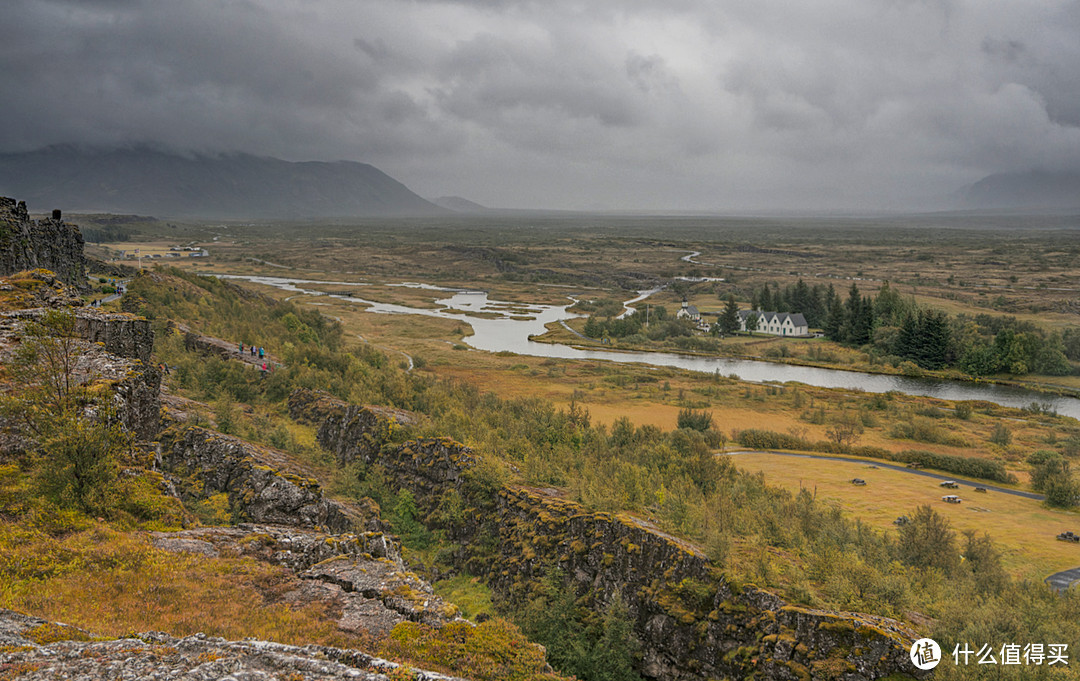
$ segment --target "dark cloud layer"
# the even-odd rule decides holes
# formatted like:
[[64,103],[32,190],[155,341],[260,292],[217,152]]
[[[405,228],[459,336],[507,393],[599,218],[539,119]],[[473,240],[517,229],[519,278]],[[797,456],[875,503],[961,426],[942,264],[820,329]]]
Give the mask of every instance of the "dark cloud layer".
[[0,151],[23,151],[55,143],[113,144],[152,143],[192,151],[241,151],[296,160],[360,160],[374,164],[426,196],[457,194],[493,206],[686,209],[902,207],[912,200],[941,194],[996,171],[1080,168],[1080,1],[1030,3],[1007,0],[822,0],[816,3],[716,0],[471,0],[7,0],[0,52]]

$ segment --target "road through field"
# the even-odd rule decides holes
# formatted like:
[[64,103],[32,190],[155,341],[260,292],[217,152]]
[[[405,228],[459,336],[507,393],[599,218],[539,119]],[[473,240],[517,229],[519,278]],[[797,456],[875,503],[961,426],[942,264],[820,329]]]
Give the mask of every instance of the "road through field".
[[865,459],[835,455],[817,454],[805,454],[768,450],[741,450],[724,452],[725,455],[751,454],[767,454],[824,460],[833,460],[867,464],[911,474],[932,478],[944,481],[949,480],[954,481],[958,484],[971,487],[980,487],[992,491],[1040,501],[1045,499],[1044,495],[991,485],[986,483],[966,480],[952,476],[915,469],[904,466],[886,463],[871,459]]
[[[745,455],[759,455],[763,454],[797,458],[847,462],[873,466],[884,469],[941,480],[954,480],[957,484],[973,487],[984,487],[989,491],[1037,501],[1045,499],[1039,494],[960,479],[954,477],[882,462],[874,460],[823,454],[804,454],[771,450],[737,450],[723,453],[730,456]],[[1060,593],[1068,589],[1080,580],[1080,567],[1076,567],[1054,573],[1044,578],[1044,582],[1052,589]]]

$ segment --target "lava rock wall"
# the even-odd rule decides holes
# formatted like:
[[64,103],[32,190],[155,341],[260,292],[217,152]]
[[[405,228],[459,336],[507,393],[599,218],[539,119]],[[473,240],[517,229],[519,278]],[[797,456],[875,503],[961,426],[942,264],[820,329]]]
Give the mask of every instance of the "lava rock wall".
[[[736,585],[695,546],[631,515],[592,512],[552,490],[513,485],[493,485],[484,474],[480,458],[470,449],[448,438],[423,438],[394,446],[385,436],[394,423],[377,424],[379,413],[371,408],[358,407],[312,391],[298,390],[289,398],[292,417],[317,425],[319,443],[343,461],[359,460],[382,467],[394,485],[411,491],[428,524],[440,527],[459,543],[458,558],[472,573],[482,575],[496,594],[505,598],[523,597],[542,575],[554,569],[596,608],[602,608],[618,595],[628,609],[642,652],[640,671],[652,679],[697,680],[710,678],[831,679],[866,681],[898,673],[919,676],[906,655],[915,634],[897,621],[875,616],[808,609],[787,604],[776,595],[752,586]],[[455,506],[464,510],[456,515],[446,511]]]
[[65,283],[78,288],[86,288],[85,258],[83,251],[83,239],[78,227],[64,222],[58,217],[54,219],[30,220],[25,203],[6,197],[0,197],[0,275],[41,268],[49,270]]

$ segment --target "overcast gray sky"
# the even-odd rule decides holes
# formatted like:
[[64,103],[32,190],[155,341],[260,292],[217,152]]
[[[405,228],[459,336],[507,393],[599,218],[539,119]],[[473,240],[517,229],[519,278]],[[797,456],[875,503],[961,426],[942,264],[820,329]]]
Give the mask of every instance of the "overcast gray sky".
[[424,196],[460,195],[489,206],[602,209],[689,209],[901,207],[914,198],[946,193],[991,173],[1016,169],[1080,169],[1080,0],[4,0],[0,60],[0,151],[24,151],[55,143],[155,143],[181,150],[240,151],[295,160],[357,160],[374,164]]

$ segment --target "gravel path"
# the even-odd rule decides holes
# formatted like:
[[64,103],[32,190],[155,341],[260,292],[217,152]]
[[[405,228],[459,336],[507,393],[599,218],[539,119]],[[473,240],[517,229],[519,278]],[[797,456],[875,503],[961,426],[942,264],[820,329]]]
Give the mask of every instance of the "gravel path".
[[565,320],[560,320],[560,324],[568,331],[586,341],[593,344],[598,342],[594,339],[590,338],[575,330],[566,324]]
[[1080,580],[1080,567],[1056,573],[1048,577],[1043,581],[1058,593],[1062,592],[1068,589],[1074,583]]

